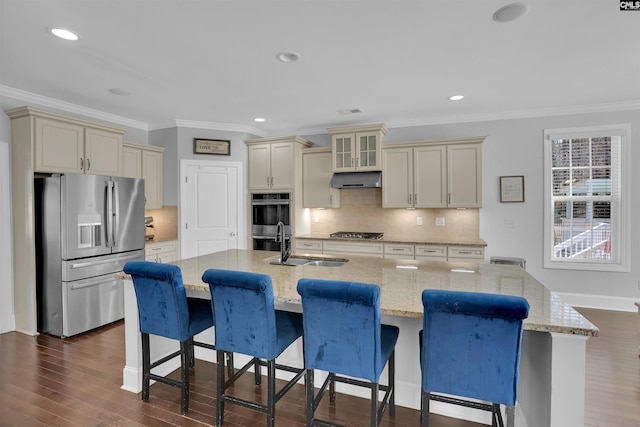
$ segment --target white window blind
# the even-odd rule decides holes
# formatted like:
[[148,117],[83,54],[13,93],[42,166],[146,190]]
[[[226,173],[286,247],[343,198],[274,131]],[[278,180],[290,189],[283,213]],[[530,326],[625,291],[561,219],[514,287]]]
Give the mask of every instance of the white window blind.
[[626,208],[627,204],[624,159],[625,141],[629,133],[628,125],[552,130],[545,131],[545,268],[568,268],[598,270],[623,270],[628,268],[628,244],[626,240],[627,218]]

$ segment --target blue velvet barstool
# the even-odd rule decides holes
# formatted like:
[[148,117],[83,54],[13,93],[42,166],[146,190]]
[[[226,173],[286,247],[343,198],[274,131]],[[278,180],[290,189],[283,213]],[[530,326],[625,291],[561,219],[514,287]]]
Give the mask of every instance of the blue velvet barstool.
[[[422,371],[421,418],[423,427],[429,427],[429,404],[431,400],[460,405],[492,412],[492,426],[504,426],[500,408],[501,404],[506,406],[507,426],[513,426],[517,399],[519,368],[524,319],[528,317],[529,305],[526,299],[521,297],[483,293],[435,290],[423,290],[422,297],[424,312],[420,360]],[[491,403],[483,403],[467,399],[475,399]],[[456,396],[444,396],[437,393]]]
[[[275,405],[284,395],[304,374],[304,368],[297,368],[276,364],[275,359],[288,347],[303,335],[302,318],[300,313],[275,310],[271,277],[267,275],[247,272],[212,269],[207,269],[202,276],[203,281],[209,284],[216,325],[215,338],[215,345],[217,349],[217,425],[222,426],[224,419],[224,403],[229,402],[267,413],[267,426],[272,427],[275,422]],[[227,393],[227,389],[252,366],[255,366],[256,384],[259,384],[259,365],[267,366],[268,389],[266,406]],[[251,356],[251,360],[225,381],[223,351],[238,353]],[[276,368],[295,373],[294,377],[276,393]]]
[[[329,384],[330,401],[335,402],[335,381],[370,388],[371,392],[370,425],[374,427],[379,424],[387,407],[391,416],[395,415],[395,399],[394,378],[395,372],[394,351],[400,330],[396,326],[382,325],[380,319],[380,289],[377,285],[353,282],[321,280],[317,279],[300,279],[296,288],[302,299],[304,332],[305,336],[304,345],[306,376],[306,425],[310,427],[316,424],[327,426],[337,425],[323,420],[315,419],[315,412]],[[314,369],[322,370],[330,373],[316,396],[314,387]],[[379,377],[388,361],[388,385],[379,385]],[[378,390],[386,392],[378,408]]]
[[[187,298],[183,284],[181,270],[177,266],[152,262],[137,261],[127,263],[122,270],[132,276],[138,307],[140,329],[142,341],[143,374],[142,401],[148,401],[149,395],[150,379],[182,388],[181,411],[184,414],[188,412],[189,402],[189,368],[194,366],[193,345],[214,349],[212,345],[193,341],[193,336],[213,326],[213,316],[210,301],[201,299]],[[151,363],[150,354],[149,335],[156,335],[180,341],[180,350]],[[180,381],[150,373],[152,369],[178,356],[181,356],[181,379]]]

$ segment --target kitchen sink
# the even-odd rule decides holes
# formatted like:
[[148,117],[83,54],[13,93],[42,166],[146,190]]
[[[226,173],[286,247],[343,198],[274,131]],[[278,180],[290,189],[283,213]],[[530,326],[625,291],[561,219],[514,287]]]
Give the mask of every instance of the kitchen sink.
[[273,265],[295,266],[302,265],[311,266],[334,267],[342,266],[350,260],[342,258],[325,259],[321,259],[309,257],[291,256],[283,264],[279,258],[271,260],[268,262]]

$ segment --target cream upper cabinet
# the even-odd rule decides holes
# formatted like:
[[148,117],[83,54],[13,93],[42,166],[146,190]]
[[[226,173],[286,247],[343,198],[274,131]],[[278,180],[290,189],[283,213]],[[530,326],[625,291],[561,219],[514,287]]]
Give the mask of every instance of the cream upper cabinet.
[[302,150],[303,188],[303,208],[338,208],[340,205],[340,190],[329,187],[332,174],[332,166],[331,168],[332,155],[331,148],[314,148]]
[[123,144],[122,157],[123,171],[122,176],[132,178],[142,178],[142,150],[126,142]]
[[81,173],[103,175],[122,176],[122,131],[109,128],[92,127],[83,122],[72,119],[44,117],[36,116],[34,120],[35,135],[34,144],[34,171],[39,172],[64,173]]
[[263,191],[267,192],[276,191],[293,190],[300,179],[296,178],[301,175],[301,165],[300,150],[313,144],[302,138],[295,136],[276,138],[266,138],[244,141],[248,148],[248,186],[250,191]]
[[163,202],[163,154],[164,148],[149,145],[137,144],[126,142],[123,145],[122,161],[123,165],[123,177],[142,178],[145,180],[145,209],[157,209],[162,208]]
[[447,158],[448,172],[447,176],[448,188],[448,200],[447,205],[451,208],[478,208],[482,206],[482,158],[481,143],[467,144],[451,145],[447,147]]
[[446,146],[429,146],[394,148],[384,148],[383,153],[383,183],[382,187],[383,199],[383,208],[427,208],[446,207],[446,177],[444,173],[446,166]]
[[99,175],[122,176],[122,148],[123,140],[121,134],[117,134],[97,129],[85,128],[85,173]]
[[378,125],[344,127],[327,129],[332,135],[333,166],[332,168],[333,172],[374,171],[382,171],[381,145],[387,130],[383,123]]
[[466,143],[466,141],[482,141],[478,137],[461,140],[435,141],[387,145],[383,150],[383,181],[382,190],[383,196],[382,205],[386,208],[480,208],[482,203],[482,174],[481,143]]

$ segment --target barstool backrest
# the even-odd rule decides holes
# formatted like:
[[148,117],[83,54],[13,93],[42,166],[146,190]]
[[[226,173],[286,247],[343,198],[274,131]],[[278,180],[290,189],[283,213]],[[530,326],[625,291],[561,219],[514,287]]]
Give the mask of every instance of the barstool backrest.
[[215,326],[215,345],[218,350],[240,353],[266,359],[273,359],[278,355],[280,350],[277,345],[277,337],[273,290],[270,276],[256,273],[237,271],[213,269],[209,269],[204,272],[202,279],[209,284],[214,312]]
[[422,350],[421,348],[422,388],[425,392],[437,392],[484,400],[509,406],[514,406],[517,398],[518,377],[523,326],[523,321],[528,315],[529,305],[525,298],[519,297],[484,293],[436,290],[426,290],[421,294],[424,307]]
[[381,355],[380,294],[380,289],[377,285],[354,282],[322,280],[318,279],[299,279],[297,290],[302,299],[304,332],[305,362],[306,369],[318,369],[340,374],[363,378],[377,383],[386,361]]
[[189,311],[180,268],[173,265],[152,262],[138,261],[126,263],[123,269],[124,273],[131,275],[137,299],[140,328],[140,332],[183,341],[192,336],[189,330]]

